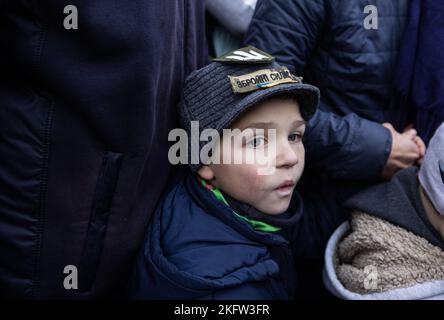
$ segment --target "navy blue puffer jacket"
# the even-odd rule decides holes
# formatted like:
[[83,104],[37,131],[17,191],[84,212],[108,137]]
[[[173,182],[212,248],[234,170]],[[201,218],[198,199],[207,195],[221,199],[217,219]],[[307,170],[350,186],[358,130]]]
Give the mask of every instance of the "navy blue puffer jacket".
[[[291,0],[268,0],[259,1],[248,33],[247,42],[274,55],[280,63],[285,65],[295,74],[302,75],[307,82],[320,88],[322,95],[322,109],[342,116],[353,112],[364,118],[378,122],[384,122],[387,118],[393,74],[407,17],[408,0]],[[377,8],[377,29],[365,29],[364,20],[369,14],[364,12],[367,5],[372,5]]]
[[298,195],[294,194],[293,199],[296,204],[287,212],[292,214],[291,223],[279,233],[269,233],[254,230],[251,225],[235,216],[230,207],[218,201],[212,192],[200,185],[195,177],[191,175],[186,179],[177,184],[164,199],[158,208],[149,227],[143,247],[137,259],[134,273],[131,282],[131,292],[133,297],[138,299],[293,299],[298,289],[293,256],[293,250],[302,245],[309,250],[316,250],[311,244],[326,241],[336,225],[332,223],[325,217],[315,222],[311,217],[304,214],[303,203]]

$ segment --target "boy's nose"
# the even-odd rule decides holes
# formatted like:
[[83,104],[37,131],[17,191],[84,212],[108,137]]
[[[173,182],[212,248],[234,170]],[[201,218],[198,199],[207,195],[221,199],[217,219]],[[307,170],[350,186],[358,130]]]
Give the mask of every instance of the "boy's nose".
[[299,160],[298,154],[292,148],[288,142],[278,146],[276,161],[276,167],[279,168],[291,167],[297,164]]

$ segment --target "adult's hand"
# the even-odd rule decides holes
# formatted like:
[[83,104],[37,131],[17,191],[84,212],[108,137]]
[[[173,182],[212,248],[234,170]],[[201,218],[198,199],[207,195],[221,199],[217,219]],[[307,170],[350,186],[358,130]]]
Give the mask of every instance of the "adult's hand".
[[424,158],[426,151],[426,146],[422,139],[418,136],[414,138],[414,142],[415,142],[419,150],[420,156],[416,164],[419,166],[421,166],[424,159]]
[[[420,153],[420,157],[417,162],[416,164],[419,166],[422,165],[423,160],[426,152],[426,146],[422,139],[418,136],[416,136],[413,141],[415,142],[418,147]],[[404,130],[404,132],[406,132],[412,129],[413,129],[413,124],[409,124]]]
[[425,153],[425,149],[419,146],[422,141],[417,135],[416,129],[409,129],[401,134],[396,131],[390,123],[384,123],[383,126],[389,130],[392,136],[392,149],[382,175],[384,179],[389,179],[397,172],[402,169],[404,169],[414,165],[421,160],[421,152]]

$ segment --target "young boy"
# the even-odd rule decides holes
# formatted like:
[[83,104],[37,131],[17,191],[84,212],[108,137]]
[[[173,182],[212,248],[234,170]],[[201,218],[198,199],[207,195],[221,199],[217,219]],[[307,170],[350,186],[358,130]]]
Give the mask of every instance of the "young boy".
[[[303,83],[286,69],[273,61],[273,57],[253,47],[247,47],[225,55],[209,65],[192,73],[186,80],[181,107],[181,121],[188,134],[192,136],[192,121],[198,121],[201,133],[204,129],[214,129],[221,134],[221,139],[214,141],[210,162],[206,160],[191,164],[191,174],[183,181],[177,184],[164,198],[153,217],[131,281],[132,297],[140,299],[288,299],[294,297],[295,283],[291,244],[300,234],[298,227],[303,218],[301,199],[294,189],[304,169],[304,147],[302,141],[306,123],[315,113],[319,100],[318,88]],[[235,132],[234,141],[223,129],[231,129]],[[188,150],[194,151],[190,137]],[[205,147],[202,141],[199,145],[201,151]],[[232,157],[243,160],[234,163]]]
[[324,274],[324,282],[333,293],[342,298],[353,299],[444,299],[444,123],[436,132],[430,143],[420,170],[413,168],[402,170],[390,181],[373,187],[349,199],[346,205],[352,212],[351,224],[346,222],[338,228],[329,241],[325,255],[326,266]]

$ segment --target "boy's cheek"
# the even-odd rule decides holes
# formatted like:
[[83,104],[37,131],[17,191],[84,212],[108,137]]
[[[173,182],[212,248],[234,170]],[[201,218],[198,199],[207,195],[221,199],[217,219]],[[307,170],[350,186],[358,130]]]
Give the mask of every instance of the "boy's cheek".
[[256,173],[258,173],[258,169],[263,169],[269,167],[274,167],[276,162],[276,155],[274,151],[269,149],[265,150],[261,149],[263,150],[256,150],[249,153],[247,153],[248,160],[250,160],[246,163],[249,164],[255,168],[256,169]]
[[300,150],[298,150],[298,153],[300,166],[301,166],[303,170],[305,166],[305,149],[303,145],[302,146]]
[[258,166],[254,165],[244,165],[244,167],[241,174],[240,173],[241,181],[245,181],[245,185],[252,191],[254,190],[256,191],[262,189],[266,186],[267,181],[267,177],[263,175],[258,174]]
[[298,166],[303,170],[305,166],[305,148],[303,143],[299,143],[296,148],[296,151],[295,151],[298,157],[299,161]]

